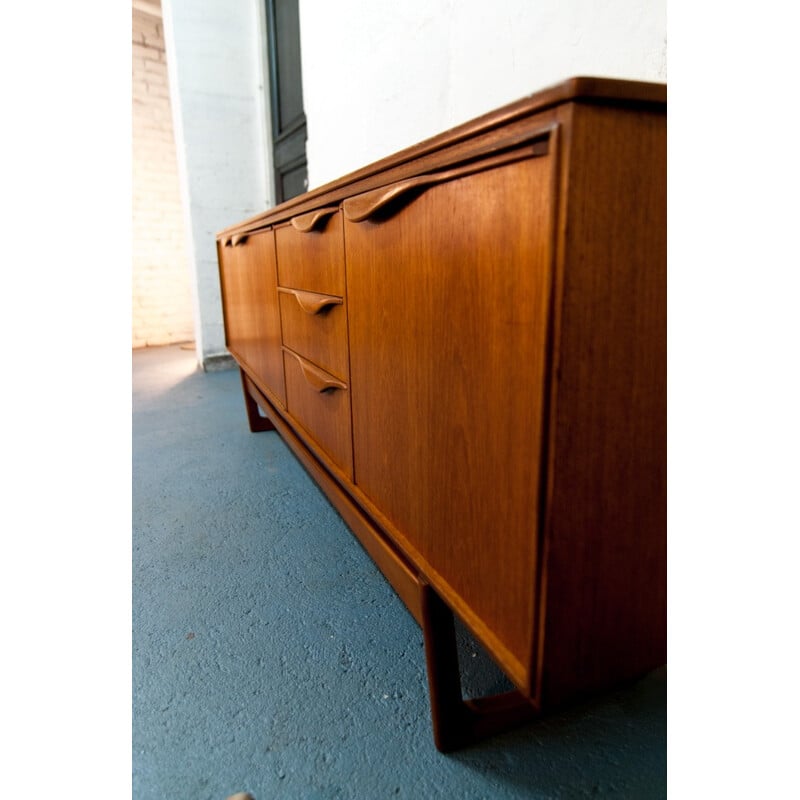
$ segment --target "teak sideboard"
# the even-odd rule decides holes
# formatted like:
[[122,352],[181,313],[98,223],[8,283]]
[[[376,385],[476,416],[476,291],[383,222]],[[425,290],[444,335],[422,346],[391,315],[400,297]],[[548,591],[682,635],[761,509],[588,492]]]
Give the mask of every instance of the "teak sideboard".
[[[217,241],[227,346],[239,366],[250,430],[277,430],[332,503],[423,628],[435,743],[444,752],[571,700],[634,680],[666,662],[666,85],[580,77],[559,84],[418,144],[222,231]],[[507,695],[464,700],[460,686],[452,614],[459,616],[517,688]]]

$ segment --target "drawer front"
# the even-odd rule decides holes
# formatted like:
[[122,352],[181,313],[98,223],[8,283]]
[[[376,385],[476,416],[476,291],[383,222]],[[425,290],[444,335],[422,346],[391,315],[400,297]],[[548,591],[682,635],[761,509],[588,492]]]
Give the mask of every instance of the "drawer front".
[[344,381],[349,381],[349,364],[347,344],[346,313],[342,298],[280,287],[279,292],[283,342],[289,348]]
[[287,408],[290,414],[325,452],[334,463],[352,480],[353,472],[350,396],[348,385],[285,347],[284,358],[286,382]]
[[310,227],[307,219],[314,215],[304,215],[294,218],[289,224],[276,229],[276,246],[278,265],[278,281],[280,286],[332,295],[343,296],[345,292],[345,280],[343,226],[341,214],[337,209],[320,217]]

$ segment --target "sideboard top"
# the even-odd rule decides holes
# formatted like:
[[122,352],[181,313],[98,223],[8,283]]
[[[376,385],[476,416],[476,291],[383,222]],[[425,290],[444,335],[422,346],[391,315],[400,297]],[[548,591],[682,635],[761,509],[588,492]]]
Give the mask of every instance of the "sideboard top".
[[335,180],[289,200],[258,215],[230,226],[216,234],[220,237],[255,231],[312,208],[318,199],[375,175],[479,134],[567,102],[585,102],[615,105],[650,106],[667,110],[667,84],[598,77],[576,76],[541,90],[395,153]]

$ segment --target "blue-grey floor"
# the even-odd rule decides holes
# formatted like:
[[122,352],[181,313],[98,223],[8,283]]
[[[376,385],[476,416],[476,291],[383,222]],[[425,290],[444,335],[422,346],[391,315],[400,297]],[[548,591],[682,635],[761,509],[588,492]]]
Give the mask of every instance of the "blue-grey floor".
[[[330,505],[275,433],[249,433],[237,371],[197,372],[193,352],[172,346],[133,352],[133,800],[223,800],[235,792],[250,791],[256,800],[346,798],[489,798],[577,798],[601,796],[643,800],[666,797],[666,674],[660,670],[632,687],[577,706],[455,754],[439,755],[432,743],[421,631]],[[501,690],[505,681],[462,631],[459,644],[467,693]]]

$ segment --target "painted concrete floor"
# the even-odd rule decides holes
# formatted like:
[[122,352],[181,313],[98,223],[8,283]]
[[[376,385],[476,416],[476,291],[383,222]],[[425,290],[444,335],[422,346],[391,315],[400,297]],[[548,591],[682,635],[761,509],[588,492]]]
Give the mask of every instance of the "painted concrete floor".
[[[133,800],[223,800],[236,792],[249,791],[256,800],[351,798],[612,798],[666,798],[666,671],[661,669],[633,686],[551,716],[455,754],[439,755],[432,743],[421,631],[336,513],[275,433],[249,433],[237,371],[198,372],[193,352],[172,345],[133,353]],[[463,630],[458,638],[467,694],[500,691],[508,684]]]

